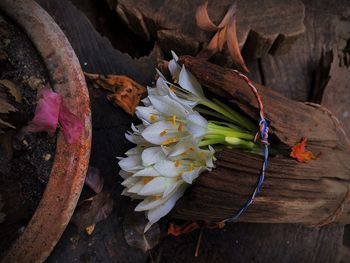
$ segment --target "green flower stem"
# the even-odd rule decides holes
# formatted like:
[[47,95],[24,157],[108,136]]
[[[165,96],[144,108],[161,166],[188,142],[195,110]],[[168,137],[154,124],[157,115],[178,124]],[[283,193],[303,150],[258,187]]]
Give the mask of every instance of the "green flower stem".
[[201,147],[210,145],[219,144],[225,144],[225,138],[223,137],[221,138],[216,138],[208,139],[204,139],[198,143],[198,146]]
[[204,109],[197,106],[196,105],[195,110],[198,111],[200,113],[205,114],[209,116],[212,116],[222,120],[228,121],[228,122],[232,121],[231,119],[223,115],[222,114],[215,111],[213,111],[208,109]]
[[245,133],[232,130],[230,131],[226,130],[222,130],[218,129],[208,128],[207,136],[208,135],[222,135],[226,137],[234,137],[244,139],[251,140],[255,137],[253,135]]
[[243,117],[225,105],[225,109],[223,106],[224,104],[220,102],[220,104],[216,103],[213,102],[207,99],[202,99],[198,102],[201,104],[223,115],[228,118],[233,122],[249,130],[255,130],[256,128],[249,120]]

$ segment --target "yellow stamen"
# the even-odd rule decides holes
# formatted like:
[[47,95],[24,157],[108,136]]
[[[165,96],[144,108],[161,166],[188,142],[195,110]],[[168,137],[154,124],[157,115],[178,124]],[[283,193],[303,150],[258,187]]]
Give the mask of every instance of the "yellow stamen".
[[174,93],[176,90],[174,86],[170,86],[170,91],[171,89]]
[[167,131],[165,130],[161,132],[160,131],[160,136],[165,136],[167,133]]
[[183,130],[184,125],[181,121],[178,128],[179,133],[180,132],[184,131]]
[[151,122],[155,122],[159,119],[158,118],[156,115],[152,114],[150,114],[149,119]]
[[143,183],[146,184],[152,180],[154,178],[150,176],[146,176],[144,177],[143,178]]
[[188,148],[192,151],[194,151],[196,150],[192,147]]
[[193,171],[193,165],[194,164],[190,163],[189,168],[188,172],[189,170],[189,172]]
[[173,115],[173,116],[166,119],[168,121],[172,122],[173,126],[176,126],[176,115]]
[[188,153],[188,151],[184,151],[186,152],[181,153],[181,156],[186,156]]
[[170,138],[167,140],[161,143],[161,145],[169,145],[170,144],[178,141],[178,138],[177,137],[174,137]]
[[179,172],[178,176],[181,177],[182,177],[183,173],[184,172]]
[[180,162],[181,161],[177,160],[175,162],[175,167],[179,167]]
[[153,197],[156,201],[157,200],[161,199],[161,197],[163,196],[158,195]]

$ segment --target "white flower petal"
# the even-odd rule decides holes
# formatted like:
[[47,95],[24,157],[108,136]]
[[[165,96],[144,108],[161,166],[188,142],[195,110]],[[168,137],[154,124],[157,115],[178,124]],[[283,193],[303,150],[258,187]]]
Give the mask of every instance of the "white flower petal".
[[165,159],[166,157],[161,147],[149,147],[144,150],[141,155],[143,165],[145,166],[149,166],[154,164],[158,161]]
[[129,149],[126,153],[125,151],[125,155],[130,156],[134,155],[138,155],[141,154],[142,150],[139,146],[136,146],[136,147]]
[[175,124],[177,125],[175,127],[172,122],[166,121],[159,121],[147,127],[142,133],[142,137],[147,141],[153,144],[160,145],[166,141],[167,141],[172,138],[178,140],[183,136],[185,135],[185,132],[177,132],[179,124]]
[[176,182],[168,186],[164,192],[163,193],[162,199],[163,198],[165,198],[170,197],[171,193],[172,195],[174,191],[182,184],[183,184],[183,181],[181,180],[177,180]]
[[207,120],[198,113],[196,112],[192,114],[189,114],[186,119],[186,128],[190,131],[194,138],[199,139],[204,136],[207,132],[208,128],[207,129],[208,124]]
[[176,168],[176,162],[168,160],[161,160],[154,165],[154,167],[162,176],[169,177],[174,177],[178,176],[181,171],[181,169],[183,169],[185,168],[181,165],[179,164]]
[[178,102],[172,99],[168,96],[149,96],[150,101],[151,101],[154,108],[161,113],[167,116],[172,116],[174,115],[181,119],[183,119],[189,114],[193,112],[191,108],[190,107],[186,107]]
[[121,169],[126,171],[129,172],[136,171],[143,168],[142,163],[141,157],[138,155],[133,155],[119,161],[118,163]]
[[139,178],[133,177],[129,177],[125,179],[121,184],[126,187],[129,188],[130,188],[140,180]]
[[140,212],[140,211],[144,211],[152,209],[158,206],[167,201],[168,198],[155,198],[154,196],[150,196],[148,197],[147,197],[135,207],[135,211]]
[[163,119],[160,115],[159,111],[155,110],[152,106],[145,107],[143,106],[139,106],[137,107],[136,108],[136,113],[137,117],[141,120],[144,120],[150,123],[153,123],[160,120],[161,119]]
[[160,176],[160,174],[154,167],[150,166],[151,167],[147,167],[137,172],[132,175],[134,177],[142,177],[149,176],[153,177]]
[[129,173],[123,170],[120,170],[119,173],[120,176],[124,179],[128,178],[130,175]]
[[191,148],[197,147],[196,146],[192,137],[190,137],[181,140],[171,148],[171,150],[168,155],[170,157],[174,157],[182,154],[186,152]]
[[182,178],[186,183],[191,184],[192,184],[193,180],[195,180],[199,175],[202,170],[201,168],[196,168],[192,171],[188,172],[184,172],[182,176]]
[[168,185],[173,183],[174,180],[170,178],[164,177],[157,177],[153,179],[145,185],[143,187],[138,193],[140,195],[148,196],[151,195],[159,195],[163,194],[163,193],[168,186]]
[[127,192],[129,193],[138,194],[140,191],[144,186],[143,180],[142,179],[138,181],[133,185],[133,186],[129,188]]
[[175,59],[171,60],[170,60],[168,64],[168,69],[170,73],[171,74],[173,79],[177,81],[179,80],[180,70],[181,72],[181,67],[175,60]]
[[181,69],[178,82],[182,88],[186,89],[187,90],[193,94],[201,98],[205,97],[201,86],[197,79],[189,72],[186,70],[184,64]]
[[176,191],[172,197],[166,202],[161,205],[157,206],[156,208],[152,209],[147,212],[147,217],[149,221],[153,223],[157,222],[160,218],[164,217],[165,215],[169,213],[174,206],[176,202],[183,194],[186,188],[187,187],[180,187],[178,191]]

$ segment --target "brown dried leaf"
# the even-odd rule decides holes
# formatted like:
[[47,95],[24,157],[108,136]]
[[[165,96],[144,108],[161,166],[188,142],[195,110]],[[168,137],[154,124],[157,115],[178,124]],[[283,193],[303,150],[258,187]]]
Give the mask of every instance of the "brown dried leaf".
[[85,184],[89,186],[90,188],[94,190],[95,193],[100,193],[102,190],[104,183],[104,179],[101,175],[100,170],[94,167],[90,166],[89,166],[85,180]]
[[14,106],[7,102],[8,101],[2,98],[0,98],[0,113],[5,113],[5,114],[10,112],[14,112],[18,110],[14,107]]
[[90,226],[89,226],[85,229],[87,234],[90,235],[92,234],[94,230],[96,225],[94,224]]
[[142,95],[146,90],[144,87],[131,79],[125,76],[119,75],[107,75],[107,76],[95,74],[86,73],[84,74],[88,77],[101,87],[114,93],[108,96],[107,95],[107,99],[115,105],[120,107],[129,114],[133,115],[136,109],[136,107],[139,103]]
[[134,212],[135,205],[131,204],[128,208],[127,212],[125,216],[123,225],[124,235],[126,241],[129,245],[140,249],[144,252],[146,252],[154,247],[159,243],[160,239],[160,229],[158,223],[153,224],[149,230],[144,234],[144,230],[147,223],[147,219],[145,217],[144,213]]
[[231,57],[235,63],[241,66],[244,71],[249,72],[249,70],[246,66],[243,58],[241,54],[237,38],[236,29],[236,17],[234,14],[230,19],[226,29],[227,33],[227,44],[229,52]]
[[84,201],[74,214],[71,221],[77,226],[80,231],[85,231],[88,227],[101,221],[107,218],[113,209],[114,201],[110,198],[110,194],[105,192],[101,192],[91,198]]
[[197,9],[195,17],[196,19],[197,26],[203,30],[211,32],[215,32],[218,28],[212,21],[209,16],[208,13],[208,1],[207,1],[202,5],[200,5]]
[[8,92],[13,96],[18,103],[21,103],[22,101],[22,95],[15,84],[11,81],[6,79],[2,79],[1,81],[0,79],[0,84],[7,88]]

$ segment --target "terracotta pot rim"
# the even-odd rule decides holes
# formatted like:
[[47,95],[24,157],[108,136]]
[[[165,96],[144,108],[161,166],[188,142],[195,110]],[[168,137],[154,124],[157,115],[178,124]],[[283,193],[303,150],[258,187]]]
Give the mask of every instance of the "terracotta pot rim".
[[66,104],[84,123],[84,131],[79,141],[73,144],[67,144],[61,132],[58,133],[55,157],[47,186],[40,202],[33,216],[22,234],[7,252],[2,262],[42,262],[48,257],[64,231],[74,211],[83,186],[90,156],[91,142],[91,118],[89,96],[84,76],[77,58],[69,42],[62,31],[47,12],[32,0],[0,0],[0,9],[24,30],[42,57],[48,71],[52,88],[63,96]]

